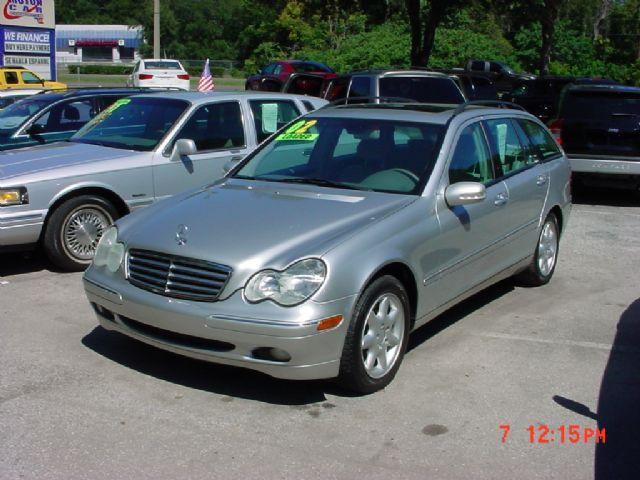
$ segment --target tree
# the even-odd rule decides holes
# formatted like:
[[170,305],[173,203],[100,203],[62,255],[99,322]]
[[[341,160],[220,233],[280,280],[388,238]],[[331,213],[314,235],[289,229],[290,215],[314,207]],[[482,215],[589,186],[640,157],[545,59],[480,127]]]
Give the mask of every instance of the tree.
[[427,66],[435,41],[436,30],[445,17],[451,13],[465,2],[461,0],[432,0],[425,6],[421,6],[421,0],[405,0],[405,4],[409,21],[411,36],[411,55],[410,53],[411,64],[415,66]]
[[555,24],[557,20],[560,6],[563,0],[543,0],[542,10],[540,15],[542,41],[539,64],[539,72],[541,76],[549,74],[549,69]]
[[601,4],[596,17],[593,28],[593,37],[596,42],[603,33],[606,22],[611,10],[613,4],[613,0],[602,0]]

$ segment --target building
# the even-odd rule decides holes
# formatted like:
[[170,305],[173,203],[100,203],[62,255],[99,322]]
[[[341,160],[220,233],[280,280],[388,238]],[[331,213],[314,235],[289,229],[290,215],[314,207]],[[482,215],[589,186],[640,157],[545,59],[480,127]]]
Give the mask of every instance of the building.
[[98,62],[131,63],[139,59],[139,49],[143,41],[143,29],[139,26],[115,25],[57,25],[55,29],[55,38],[56,62],[63,63]]

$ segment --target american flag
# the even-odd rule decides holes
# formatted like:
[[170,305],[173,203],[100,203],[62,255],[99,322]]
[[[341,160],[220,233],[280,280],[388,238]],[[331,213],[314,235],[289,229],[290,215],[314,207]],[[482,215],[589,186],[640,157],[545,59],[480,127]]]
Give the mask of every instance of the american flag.
[[212,75],[211,74],[209,64],[209,59],[207,59],[205,63],[204,68],[202,73],[198,84],[197,91],[202,92],[212,91],[215,87]]

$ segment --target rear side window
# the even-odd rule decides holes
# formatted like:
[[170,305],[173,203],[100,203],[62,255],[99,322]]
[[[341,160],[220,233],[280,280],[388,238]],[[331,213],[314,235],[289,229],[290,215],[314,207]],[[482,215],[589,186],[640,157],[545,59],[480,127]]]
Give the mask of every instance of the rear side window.
[[494,180],[495,176],[493,170],[490,152],[485,140],[484,134],[480,124],[476,123],[465,128],[460,135],[450,164],[448,173],[450,184],[461,182],[480,182],[486,184]]
[[463,96],[453,80],[449,78],[429,77],[386,77],[380,79],[380,96],[385,97],[408,98],[423,103],[458,104],[464,102]]
[[61,103],[53,107],[46,113],[33,123],[41,128],[43,133],[49,133],[71,131],[77,131],[89,121],[95,114],[91,98],[90,99],[79,100]]
[[340,78],[330,82],[330,83],[325,94],[325,99],[329,101],[336,101],[345,98],[348,86],[349,78]]
[[308,112],[315,110],[315,108],[311,102],[307,101],[302,101],[303,104]]
[[296,118],[301,115],[294,103],[290,101],[278,100],[266,100],[250,100],[249,103],[252,111],[258,144],[259,143]]
[[523,169],[527,167],[527,160],[525,150],[520,142],[518,135],[515,128],[510,119],[486,120],[487,132],[491,146],[494,162],[503,175],[508,175]]
[[5,82],[10,85],[19,83],[18,76],[16,72],[6,72],[4,73],[5,77]]
[[471,62],[471,69],[475,71],[484,71],[485,65],[486,64],[482,61],[475,61]]
[[544,128],[534,122],[527,120],[518,120],[519,123],[528,137],[541,160],[544,161],[551,159],[561,154],[556,142]]
[[367,77],[353,77],[349,91],[349,98],[356,97],[366,97],[371,96],[370,85],[370,79]]
[[199,152],[222,149],[227,149],[244,146],[245,140],[239,102],[221,102],[203,106],[197,109],[178,134],[175,139],[190,139],[194,141]]

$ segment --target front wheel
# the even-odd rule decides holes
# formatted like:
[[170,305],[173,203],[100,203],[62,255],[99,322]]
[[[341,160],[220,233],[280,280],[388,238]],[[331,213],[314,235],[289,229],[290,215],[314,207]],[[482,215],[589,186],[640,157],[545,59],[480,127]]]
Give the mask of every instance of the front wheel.
[[545,220],[541,229],[532,261],[528,268],[518,276],[518,280],[525,285],[530,286],[540,286],[549,282],[554,273],[557,261],[559,246],[559,230],[557,217],[554,213],[550,213]]
[[356,305],[353,316],[346,335],[340,366],[338,381],[344,388],[361,393],[371,393],[386,387],[394,378],[402,361],[407,346],[410,324],[410,311],[408,297],[403,286],[395,277],[386,275],[377,279],[366,288]]
[[108,201],[102,197],[91,195],[82,195],[67,200],[57,207],[51,215],[46,225],[43,240],[43,247],[49,259],[59,268],[70,271],[82,271],[91,263],[98,243],[104,231],[119,217],[117,209]]

